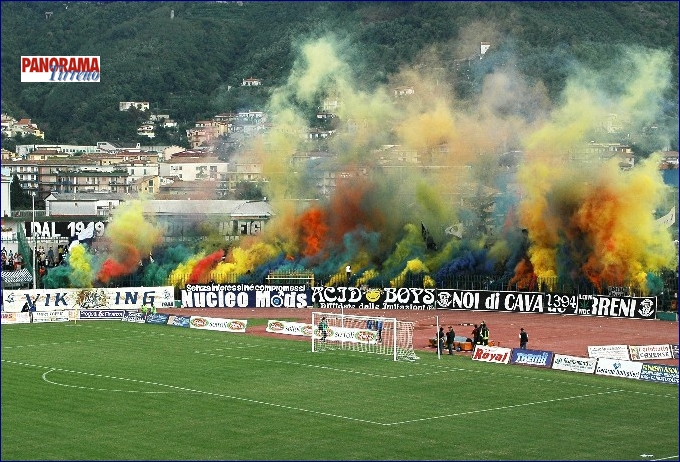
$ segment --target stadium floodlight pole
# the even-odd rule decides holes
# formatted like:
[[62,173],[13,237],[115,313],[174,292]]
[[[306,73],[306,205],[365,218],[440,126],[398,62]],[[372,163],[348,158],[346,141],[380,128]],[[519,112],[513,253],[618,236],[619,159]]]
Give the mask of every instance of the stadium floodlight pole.
[[37,286],[36,279],[36,272],[37,250],[37,237],[35,231],[35,192],[32,192],[32,221],[31,226],[32,230],[31,230],[33,237],[33,242],[34,244],[32,252],[32,269],[33,289],[35,290]]

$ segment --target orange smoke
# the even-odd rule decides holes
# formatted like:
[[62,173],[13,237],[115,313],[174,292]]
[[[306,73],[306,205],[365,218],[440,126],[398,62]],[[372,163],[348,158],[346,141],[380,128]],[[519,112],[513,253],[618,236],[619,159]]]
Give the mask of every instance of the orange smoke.
[[326,213],[322,210],[317,208],[313,208],[308,210],[300,216],[298,223],[299,231],[303,246],[302,252],[305,257],[315,256],[322,250],[329,228],[326,222],[327,218]]

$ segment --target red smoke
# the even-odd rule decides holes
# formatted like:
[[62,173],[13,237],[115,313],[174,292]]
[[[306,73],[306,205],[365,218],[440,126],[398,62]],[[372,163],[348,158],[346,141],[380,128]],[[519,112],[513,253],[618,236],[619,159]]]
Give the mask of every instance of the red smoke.
[[103,263],[97,276],[97,279],[104,283],[108,283],[110,279],[133,273],[138,269],[141,260],[139,250],[135,248],[132,244],[126,244],[122,252],[116,252],[117,255],[125,257],[122,262],[110,257]]
[[537,278],[531,261],[527,258],[523,258],[515,267],[514,275],[508,283],[508,289],[511,289],[512,284],[516,284],[517,290],[536,290]]
[[378,207],[372,203],[375,193],[373,186],[364,180],[350,178],[346,180],[338,179],[336,183],[336,188],[330,203],[329,221],[331,238],[334,243],[340,243],[346,233],[362,228],[367,231],[381,230],[384,223],[384,217]]
[[193,284],[206,283],[210,281],[210,272],[221,260],[225,254],[224,250],[220,249],[219,250],[207,256],[198,262],[195,265],[187,281],[187,283]]

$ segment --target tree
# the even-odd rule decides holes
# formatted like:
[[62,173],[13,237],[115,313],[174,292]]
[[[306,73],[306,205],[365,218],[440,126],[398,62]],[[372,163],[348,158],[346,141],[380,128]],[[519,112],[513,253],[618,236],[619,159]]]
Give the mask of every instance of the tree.
[[237,182],[234,194],[234,199],[245,200],[262,200],[264,196],[261,189],[259,185],[252,182],[242,181],[238,183]]
[[15,174],[10,185],[10,202],[12,210],[24,210],[32,208],[32,196],[27,192],[22,189],[19,180],[18,176]]

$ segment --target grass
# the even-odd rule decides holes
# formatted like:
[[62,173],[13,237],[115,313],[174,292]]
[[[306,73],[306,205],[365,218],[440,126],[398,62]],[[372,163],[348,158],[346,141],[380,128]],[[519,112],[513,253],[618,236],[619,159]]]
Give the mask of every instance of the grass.
[[462,355],[437,359],[436,354],[421,352],[418,362],[394,362],[386,357],[342,351],[311,353],[309,343],[229,333],[109,321],[86,321],[78,324],[2,325],[2,459],[101,460],[284,460],[319,459],[426,460],[439,459],[474,460],[646,460],[678,457],[678,386],[518,366],[481,363]]

